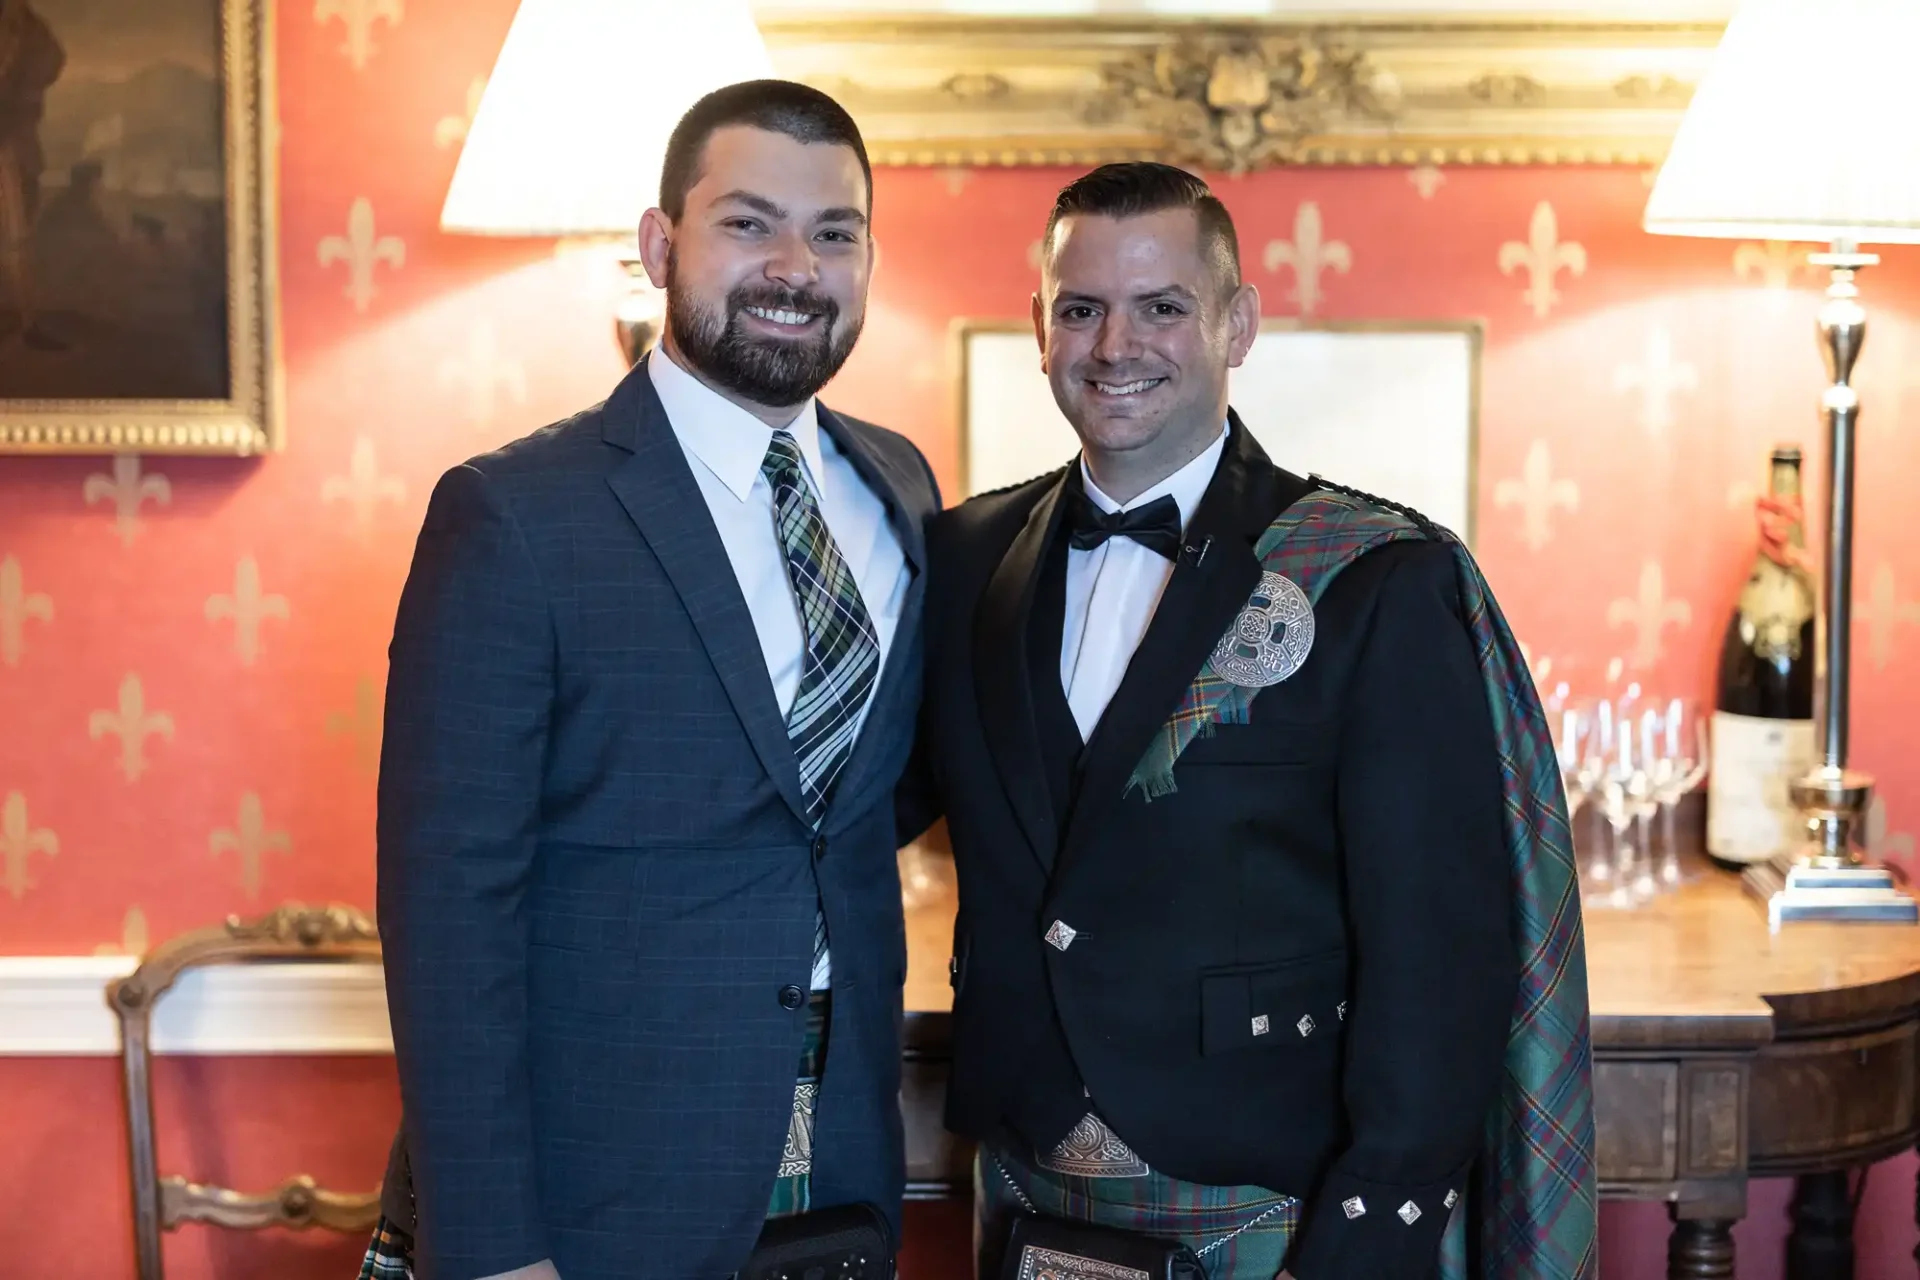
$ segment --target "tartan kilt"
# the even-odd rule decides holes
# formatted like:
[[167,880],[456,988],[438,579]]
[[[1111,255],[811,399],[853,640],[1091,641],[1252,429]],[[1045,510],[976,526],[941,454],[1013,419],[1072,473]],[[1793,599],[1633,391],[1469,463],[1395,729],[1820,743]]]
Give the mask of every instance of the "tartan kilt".
[[377,1222],[357,1280],[412,1280],[412,1241],[410,1236],[382,1215]]
[[[810,1209],[810,1176],[805,1172],[785,1173],[785,1166],[811,1160],[812,1100],[819,1083],[825,1059],[831,1002],[827,992],[814,992],[809,1002],[807,1024],[796,1082],[795,1118],[782,1159],[783,1170],[774,1183],[767,1214],[768,1219],[797,1215]],[[383,1215],[376,1224],[357,1280],[413,1280],[412,1237]]]
[[1122,1230],[1185,1244],[1198,1254],[1209,1280],[1272,1280],[1282,1269],[1299,1222],[1301,1206],[1297,1199],[1254,1186],[1217,1187],[1183,1181],[1152,1172],[1140,1177],[1091,1177],[1062,1175],[1044,1170],[1006,1144],[981,1143],[974,1168],[975,1240],[979,1280],[1000,1280],[1008,1231],[1014,1217],[1037,1215]]

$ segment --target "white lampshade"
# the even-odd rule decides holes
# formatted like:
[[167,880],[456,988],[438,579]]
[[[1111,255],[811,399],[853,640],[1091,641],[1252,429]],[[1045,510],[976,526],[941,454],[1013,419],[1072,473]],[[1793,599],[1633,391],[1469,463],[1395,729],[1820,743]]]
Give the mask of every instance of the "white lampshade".
[[660,170],[669,133],[689,106],[716,87],[772,76],[771,59],[744,0],[522,0],[477,110],[442,211],[442,230],[499,235],[551,236],[633,234],[642,213],[657,201]]
[[1644,225],[1648,232],[1692,236],[1858,243],[1920,243],[1920,0],[1743,0],[1727,27],[1718,50],[1683,119],[1645,210]]

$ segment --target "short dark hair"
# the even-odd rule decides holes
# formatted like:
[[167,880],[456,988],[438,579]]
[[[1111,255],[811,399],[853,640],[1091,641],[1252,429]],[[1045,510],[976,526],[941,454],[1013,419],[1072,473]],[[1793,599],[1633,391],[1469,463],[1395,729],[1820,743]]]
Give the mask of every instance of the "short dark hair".
[[684,113],[669,138],[660,176],[659,207],[676,223],[683,217],[687,195],[700,178],[707,143],[718,129],[742,125],[777,133],[806,144],[819,143],[846,146],[855,152],[866,180],[870,210],[872,198],[872,171],[861,134],[849,113],[830,96],[805,84],[777,79],[763,79],[732,84],[706,94]]
[[1142,161],[1103,164],[1061,188],[1047,221],[1043,243],[1050,261],[1054,233],[1061,219],[1076,215],[1126,218],[1174,209],[1189,209],[1195,214],[1202,254],[1212,259],[1227,291],[1242,283],[1237,233],[1229,212],[1203,179],[1169,164]]

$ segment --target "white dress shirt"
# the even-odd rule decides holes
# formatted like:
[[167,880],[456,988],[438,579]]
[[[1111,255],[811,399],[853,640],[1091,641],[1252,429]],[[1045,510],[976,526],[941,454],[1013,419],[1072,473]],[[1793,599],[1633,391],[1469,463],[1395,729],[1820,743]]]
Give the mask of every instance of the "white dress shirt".
[[[780,711],[785,717],[797,695],[805,654],[805,638],[782,547],[775,530],[772,489],[760,470],[772,437],[771,427],[685,371],[658,345],[647,362],[650,377],[705,500],[752,619]],[[910,575],[882,499],[871,490],[829,435],[819,429],[816,402],[810,398],[787,427],[799,446],[806,477],[839,552],[853,576],[878,638],[881,671],[892,645]],[[813,989],[827,988],[830,965],[815,970]],[[862,727],[869,708],[862,707],[858,721]]]
[[[1113,536],[1091,551],[1069,548],[1060,670],[1062,684],[1083,742],[1089,741],[1148,628],[1175,562],[1127,537]],[[1224,423],[1219,438],[1170,477],[1122,505],[1099,489],[1081,458],[1082,483],[1089,500],[1104,513],[1133,510],[1170,494],[1178,505],[1182,530],[1188,526],[1218,466],[1228,437]]]

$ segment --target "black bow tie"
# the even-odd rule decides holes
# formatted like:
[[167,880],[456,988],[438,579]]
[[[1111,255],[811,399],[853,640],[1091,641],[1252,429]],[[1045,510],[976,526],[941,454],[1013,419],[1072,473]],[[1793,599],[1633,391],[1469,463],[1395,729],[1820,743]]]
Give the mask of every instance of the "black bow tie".
[[1072,548],[1091,551],[1113,536],[1126,537],[1172,561],[1179,555],[1183,533],[1179,505],[1171,495],[1164,495],[1138,508],[1111,513],[1102,512],[1083,491],[1076,491],[1068,520]]

